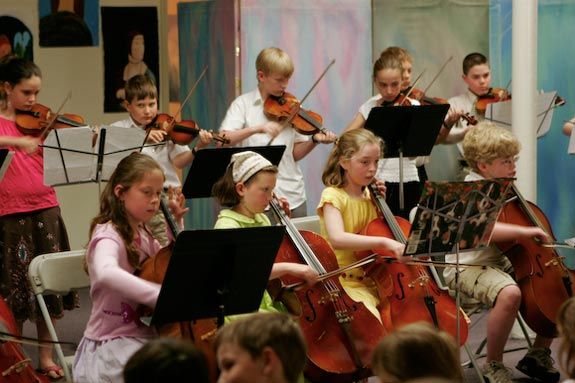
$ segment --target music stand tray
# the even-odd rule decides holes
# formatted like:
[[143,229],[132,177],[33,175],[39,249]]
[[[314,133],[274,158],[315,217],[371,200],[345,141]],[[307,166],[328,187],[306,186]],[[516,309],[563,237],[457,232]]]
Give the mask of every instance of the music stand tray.
[[258,310],[278,250],[284,235],[284,228],[279,226],[253,228],[183,231],[178,235],[151,321],[152,326],[197,319],[217,317],[219,325],[223,324],[224,316],[253,312]]
[[488,246],[492,231],[501,208],[506,201],[512,186],[513,178],[499,178],[466,182],[426,182],[417,210],[405,250],[405,255],[418,256],[426,256],[441,255],[463,251],[479,250]]
[[385,158],[399,157],[401,155],[409,157],[425,156],[430,155],[449,108],[449,104],[441,104],[439,105],[405,106],[391,107],[372,107],[364,126],[385,141]]
[[258,153],[267,159],[273,164],[277,166],[281,160],[286,147],[285,145],[280,145],[276,146],[239,147],[219,148],[208,148],[197,151],[185,181],[183,188],[183,193],[186,198],[204,198],[211,197],[213,184],[217,181],[224,175],[232,155],[236,153],[249,150]]

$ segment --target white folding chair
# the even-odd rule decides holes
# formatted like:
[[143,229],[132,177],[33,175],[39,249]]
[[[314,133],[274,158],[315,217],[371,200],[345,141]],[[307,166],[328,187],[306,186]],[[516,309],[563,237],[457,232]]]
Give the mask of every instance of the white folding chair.
[[[75,250],[41,255],[33,259],[29,266],[28,275],[30,283],[37,300],[42,313],[43,318],[49,331],[52,341],[58,342],[58,338],[44,299],[44,295],[53,294],[66,295],[72,290],[89,287],[90,283],[89,277],[84,269],[84,260],[85,250]],[[66,381],[72,382],[72,378],[69,367],[73,361],[73,356],[65,358],[60,344],[55,344],[54,348],[64,371]]]
[[305,230],[320,234],[319,216],[313,215],[314,216],[309,216],[294,218],[290,220],[298,230]]

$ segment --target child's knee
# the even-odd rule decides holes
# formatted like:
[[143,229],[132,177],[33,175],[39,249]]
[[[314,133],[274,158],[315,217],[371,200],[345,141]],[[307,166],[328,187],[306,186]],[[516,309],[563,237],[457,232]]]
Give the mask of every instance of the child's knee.
[[508,307],[511,309],[518,310],[521,302],[521,292],[520,288],[516,285],[510,285],[503,288],[499,293],[496,301],[496,305],[503,305]]

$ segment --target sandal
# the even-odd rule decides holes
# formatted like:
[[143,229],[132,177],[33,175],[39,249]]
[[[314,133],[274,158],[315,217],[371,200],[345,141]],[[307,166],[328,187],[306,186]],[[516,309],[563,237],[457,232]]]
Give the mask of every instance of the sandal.
[[64,377],[64,373],[63,368],[55,364],[44,368],[41,368],[37,369],[38,372],[47,377],[51,380],[58,380]]

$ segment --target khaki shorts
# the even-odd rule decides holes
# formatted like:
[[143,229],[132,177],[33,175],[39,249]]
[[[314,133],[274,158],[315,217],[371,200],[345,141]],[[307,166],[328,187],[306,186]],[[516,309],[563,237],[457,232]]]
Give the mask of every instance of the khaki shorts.
[[[460,292],[490,307],[494,305],[496,299],[500,291],[505,287],[511,285],[517,285],[511,274],[513,270],[511,263],[506,257],[502,256],[500,262],[486,267],[485,269],[473,267],[466,268],[460,272],[459,278]],[[455,290],[455,277],[451,278],[446,278],[446,282],[450,289]]]

